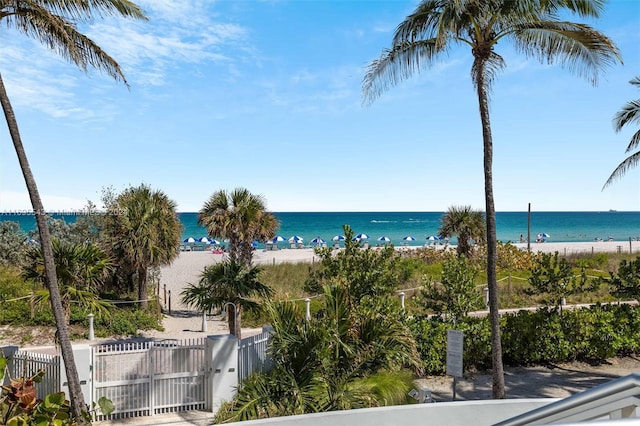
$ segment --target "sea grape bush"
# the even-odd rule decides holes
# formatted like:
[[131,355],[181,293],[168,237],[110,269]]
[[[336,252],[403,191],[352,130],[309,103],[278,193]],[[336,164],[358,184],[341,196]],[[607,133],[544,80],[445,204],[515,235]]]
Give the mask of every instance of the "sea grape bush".
[[581,268],[580,273],[576,274],[567,260],[559,257],[557,250],[554,254],[541,253],[537,259],[534,267],[531,271],[529,282],[531,286],[530,293],[543,296],[547,302],[556,306],[560,306],[563,300],[567,297],[587,290],[587,278],[585,268]]
[[476,278],[478,274],[478,270],[474,268],[466,258],[462,256],[457,256],[445,260],[442,265],[443,269],[440,284],[425,276],[424,289],[420,292],[426,308],[432,310],[437,314],[444,314],[453,319],[454,321],[466,316],[470,311],[482,309],[483,305],[482,297],[476,286]]
[[[615,356],[626,356],[640,353],[640,308],[628,305],[602,305],[598,304],[589,308],[561,311],[554,307],[546,307],[533,311],[521,311],[501,317],[501,332],[505,364],[513,366],[534,365],[575,361],[600,362]],[[464,364],[466,370],[481,370],[491,367],[490,335],[489,320],[485,317],[479,318],[467,317],[460,319],[456,324],[441,317],[414,316],[407,319],[407,323],[412,331],[427,374],[444,374],[446,367],[446,337],[448,328],[464,331]]]
[[617,273],[610,272],[610,279],[606,280],[614,288],[613,295],[620,298],[629,298],[637,300],[640,299],[640,255],[634,260],[630,261],[622,260],[619,265]]

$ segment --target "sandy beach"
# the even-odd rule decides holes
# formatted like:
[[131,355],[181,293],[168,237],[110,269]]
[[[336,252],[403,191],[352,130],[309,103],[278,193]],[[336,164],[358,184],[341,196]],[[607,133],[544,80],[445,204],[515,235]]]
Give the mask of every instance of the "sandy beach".
[[[180,302],[180,292],[190,283],[197,283],[202,270],[207,266],[222,260],[223,254],[215,254],[208,251],[194,251],[192,252],[181,252],[179,256],[172,264],[161,269],[160,284],[160,299],[167,313],[169,293],[171,300],[171,315],[166,315],[164,323],[165,332],[152,331],[143,333],[149,337],[168,337],[177,338],[200,337],[208,334],[227,333],[226,322],[222,321],[219,316],[208,318],[206,332],[202,332],[202,316]],[[600,242],[558,243],[550,242],[529,244],[532,251],[550,253],[557,251],[562,255],[581,253],[622,252],[640,254],[640,241],[634,241],[604,241]],[[254,253],[254,264],[259,265],[302,262],[309,263],[316,262],[320,259],[311,248],[294,249],[286,248],[274,251],[258,250]],[[416,246],[400,246],[396,250],[409,250],[423,248]],[[517,243],[516,247],[527,250],[527,243]],[[254,333],[258,330],[243,329],[243,333]],[[439,245],[432,249],[443,250],[444,246]],[[165,301],[164,294],[165,288],[167,292],[167,300]]]
[[[222,260],[223,254],[215,254],[208,251],[195,251],[191,252],[182,252],[171,265],[161,268],[160,285],[160,298],[164,300],[164,290],[171,293],[171,299],[172,311],[183,311],[189,309],[181,304],[179,295],[183,288],[190,283],[196,283],[203,269],[207,266]],[[561,255],[598,253],[607,252],[612,253],[619,252],[640,254],[640,241],[608,241],[604,242],[584,242],[558,243],[550,242],[529,244],[532,252],[539,252],[552,253],[558,251]],[[258,250],[254,253],[253,261],[255,265],[264,265],[284,263],[312,263],[320,260],[312,248],[293,249],[287,248],[274,251]],[[416,246],[402,246],[395,249],[400,250],[412,250],[423,248]],[[527,249],[527,243],[519,243],[514,245],[523,250]],[[444,246],[438,245],[430,249],[443,250]],[[455,249],[451,245],[448,249]]]

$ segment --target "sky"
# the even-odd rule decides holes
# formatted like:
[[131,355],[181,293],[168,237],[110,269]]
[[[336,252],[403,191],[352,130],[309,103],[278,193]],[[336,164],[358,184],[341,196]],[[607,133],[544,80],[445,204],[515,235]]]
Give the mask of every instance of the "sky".
[[[470,77],[471,51],[455,44],[434,66],[385,91],[374,103],[363,105],[362,82],[368,65],[390,46],[395,27],[416,8],[417,0],[138,0],[149,18],[147,22],[105,18],[79,27],[121,65],[130,88],[91,68],[86,74],[36,42],[4,26],[0,27],[0,71],[19,124],[23,141],[46,211],[61,212],[82,209],[89,200],[99,205],[104,187],[118,192],[143,183],[166,193],[183,212],[198,211],[213,192],[243,187],[265,198],[268,209],[275,212],[320,211],[444,211],[457,204],[485,210],[482,139],[477,99]],[[624,63],[609,66],[600,74],[597,86],[557,65],[542,64],[515,52],[507,42],[495,47],[507,66],[496,78],[491,95],[494,194],[496,211],[541,211],[640,211],[640,166],[602,191],[603,184],[626,155],[625,150],[638,125],[616,133],[611,121],[626,102],[640,98],[640,92],[628,82],[640,73],[640,0],[610,0],[601,18],[587,22],[616,42]],[[26,188],[4,120],[0,126],[0,212],[31,211]]]

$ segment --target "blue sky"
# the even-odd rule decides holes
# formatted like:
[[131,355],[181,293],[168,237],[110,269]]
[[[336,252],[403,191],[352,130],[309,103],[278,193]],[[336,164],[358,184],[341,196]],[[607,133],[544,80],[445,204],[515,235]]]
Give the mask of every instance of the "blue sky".
[[[151,21],[102,20],[81,28],[121,64],[131,89],[91,69],[86,75],[36,43],[1,27],[0,69],[16,113],[24,143],[47,211],[79,209],[89,200],[99,202],[102,188],[112,186],[116,191],[143,183],[164,191],[178,203],[179,211],[197,211],[214,191],[242,187],[264,196],[271,211],[442,211],[453,205],[469,205],[484,211],[482,143],[476,96],[470,78],[471,54],[465,47],[455,47],[438,65],[389,90],[370,106],[362,107],[361,86],[366,66],[390,45],[394,27],[415,9],[416,0],[272,0],[139,0]],[[640,1],[611,0],[600,20],[590,23],[613,39],[620,49],[625,64],[609,67],[596,86],[560,67],[541,64],[514,53],[506,43],[496,48],[508,65],[494,83],[491,108],[494,143],[494,201],[498,211],[525,211],[529,202],[538,211],[640,210],[640,167],[605,190],[600,190],[613,169],[625,158],[625,149],[635,128],[615,134],[611,118],[625,103],[640,96],[628,82],[640,72]],[[5,124],[0,127],[0,211],[30,209],[25,186]]]

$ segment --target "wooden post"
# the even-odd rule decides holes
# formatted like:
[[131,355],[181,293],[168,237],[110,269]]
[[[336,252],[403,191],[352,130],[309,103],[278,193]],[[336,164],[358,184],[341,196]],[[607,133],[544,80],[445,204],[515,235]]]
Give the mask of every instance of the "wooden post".
[[164,296],[163,303],[166,308],[167,305],[167,295],[166,284],[164,284]]
[[33,319],[34,319],[35,313],[35,298],[33,290],[30,294],[30,318]]
[[171,290],[169,290],[168,293],[168,312],[170,316],[171,314]]
[[530,238],[531,218],[531,203],[528,203],[528,217],[527,236],[527,251],[531,252],[530,245]]

